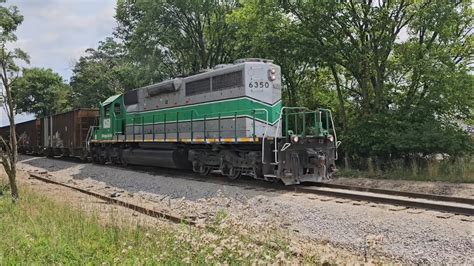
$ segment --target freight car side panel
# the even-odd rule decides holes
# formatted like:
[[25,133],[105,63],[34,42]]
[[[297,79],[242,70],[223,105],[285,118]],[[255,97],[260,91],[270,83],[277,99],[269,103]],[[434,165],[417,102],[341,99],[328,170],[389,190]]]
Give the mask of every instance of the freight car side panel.
[[21,147],[27,147],[31,148],[34,147],[38,147],[39,145],[40,139],[39,141],[40,136],[38,135],[37,126],[39,125],[39,121],[35,119],[36,120],[33,120],[17,124],[16,127],[16,133],[19,138],[18,141],[19,139],[18,145]]
[[43,118],[42,121],[42,130],[43,134],[42,138],[47,149],[46,153],[51,156],[56,155],[81,156],[85,154],[86,139],[88,130],[92,126],[97,126],[98,120],[98,109],[79,109],[77,110],[71,111]]

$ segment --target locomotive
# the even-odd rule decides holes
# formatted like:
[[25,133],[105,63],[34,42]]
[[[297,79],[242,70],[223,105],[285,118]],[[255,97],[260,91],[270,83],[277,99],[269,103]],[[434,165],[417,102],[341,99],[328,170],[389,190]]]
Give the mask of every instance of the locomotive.
[[232,64],[218,65],[211,70],[185,77],[176,78],[129,91],[123,94],[112,96],[99,105],[99,125],[91,128],[85,141],[85,148],[92,161],[99,163],[114,163],[156,166],[183,169],[191,169],[195,172],[206,175],[213,171],[235,180],[242,175],[249,175],[255,178],[270,181],[281,180],[287,185],[310,181],[315,182],[329,178],[336,170],[337,148],[338,144],[331,111],[326,109],[309,110],[303,107],[290,107],[282,106],[281,92],[282,88],[280,67],[268,59],[239,59]]

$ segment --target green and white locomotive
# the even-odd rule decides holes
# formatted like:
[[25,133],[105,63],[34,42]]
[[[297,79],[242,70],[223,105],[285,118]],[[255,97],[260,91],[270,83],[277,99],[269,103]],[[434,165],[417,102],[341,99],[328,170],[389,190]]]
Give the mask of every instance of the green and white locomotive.
[[280,179],[286,184],[295,184],[308,181],[321,181],[329,177],[335,170],[338,143],[330,110],[323,109],[311,111],[304,108],[282,106],[281,93],[282,84],[280,67],[268,60],[260,59],[240,59],[231,64],[219,65],[211,70],[184,78],[177,78],[129,91],[123,94],[110,97],[101,104],[99,127],[93,130],[87,145],[93,161],[101,163],[107,162],[187,169],[203,174],[208,174],[212,171],[219,171],[223,175],[235,180],[242,175],[250,175],[256,178],[274,181]]

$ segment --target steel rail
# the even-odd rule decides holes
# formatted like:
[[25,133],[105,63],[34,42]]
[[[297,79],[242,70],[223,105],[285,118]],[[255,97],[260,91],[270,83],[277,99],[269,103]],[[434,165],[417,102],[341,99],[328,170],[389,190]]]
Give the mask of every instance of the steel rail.
[[[360,201],[364,201],[423,209],[459,214],[470,216],[474,216],[474,199],[445,196],[432,194],[418,193],[383,189],[355,186],[326,183],[319,183],[313,183],[313,187],[301,185],[297,186],[280,186],[268,183],[257,184],[253,183],[255,189],[296,192],[343,198]],[[208,178],[188,177],[178,177],[185,179],[218,184],[248,188],[248,184],[239,182],[237,180],[232,183],[224,180],[209,180]],[[330,189],[338,189],[343,191],[317,190],[318,186]],[[354,191],[373,193],[374,194],[355,194]],[[138,170],[139,172],[152,173],[147,170]],[[46,182],[54,183],[54,181],[45,178]],[[404,198],[391,198],[386,196],[395,196]],[[464,206],[454,205],[448,203],[459,204],[464,204]],[[138,169],[128,168],[134,172]],[[58,183],[69,188],[67,184]],[[178,219],[182,223],[182,217]],[[429,200],[429,202],[418,200]],[[113,197],[109,200],[116,200]],[[79,188],[70,187],[77,190]],[[120,166],[111,166],[121,168]]]
[[325,187],[330,188],[351,190],[355,191],[368,192],[382,194],[407,197],[413,198],[433,200],[438,201],[458,203],[469,204],[474,205],[474,199],[448,196],[432,194],[412,192],[384,189],[365,187],[349,185],[337,184],[318,182],[313,184],[319,187]]
[[29,172],[30,177],[43,182],[61,186],[95,197],[104,201],[118,205],[138,212],[155,218],[160,218],[168,220],[175,223],[185,224],[192,225],[196,225],[196,222],[192,220],[162,212],[156,210],[148,209],[142,206],[127,202],[114,198],[110,197],[91,191],[76,187],[52,180],[34,173]]
[[376,203],[388,204],[392,205],[417,208],[451,213],[472,216],[474,215],[474,206],[467,206],[467,204],[461,205],[453,205],[446,202],[426,201],[426,199],[419,199],[406,197],[402,198],[387,197],[387,194],[362,194],[354,193],[354,191],[349,190],[343,191],[339,190],[321,190],[317,188],[303,187],[293,187],[293,191],[302,193],[322,195],[327,196],[343,198],[360,201],[366,201]]

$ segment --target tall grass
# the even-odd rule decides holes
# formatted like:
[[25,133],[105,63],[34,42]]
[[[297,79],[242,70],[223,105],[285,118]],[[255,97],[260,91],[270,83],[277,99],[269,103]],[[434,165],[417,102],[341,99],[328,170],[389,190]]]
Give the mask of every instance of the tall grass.
[[428,160],[411,160],[408,166],[405,162],[397,161],[392,162],[381,169],[376,169],[370,161],[368,164],[367,170],[345,169],[341,168],[341,171],[336,175],[343,177],[361,177],[368,178],[391,179],[411,180],[420,181],[440,181],[458,183],[464,182],[467,183],[474,183],[474,160],[472,156],[455,160],[436,160],[432,159]]
[[[249,264],[256,261],[272,262],[278,260],[277,254],[283,252],[287,255],[288,249],[288,241],[285,237],[269,232],[261,232],[267,238],[263,243],[272,243],[272,246],[256,242],[254,233],[240,234],[238,229],[225,223],[227,218],[224,212],[218,214],[213,225],[203,228],[196,228],[183,225],[176,231],[176,227],[166,226],[160,229],[135,226],[120,226],[111,221],[104,223],[99,223],[97,214],[86,214],[38,195],[28,190],[22,189],[22,199],[17,205],[13,205],[7,194],[0,196],[0,265],[61,264],[153,264],[159,263],[174,264],[190,263],[203,264],[221,262],[226,262],[230,264]],[[316,261],[317,257],[309,257],[303,261],[309,263]]]

